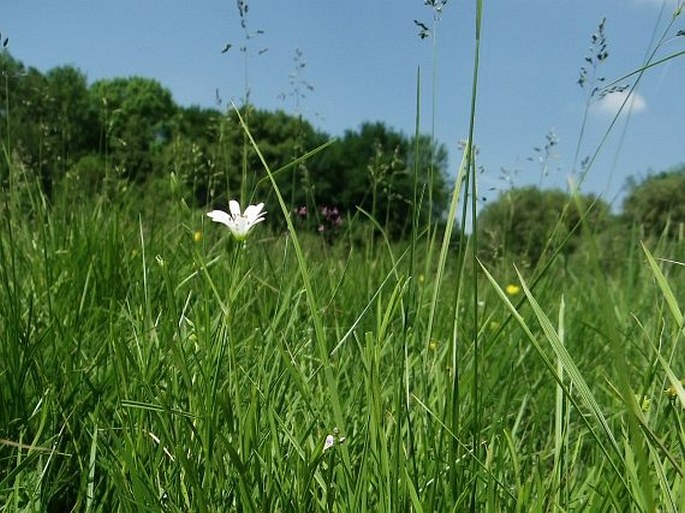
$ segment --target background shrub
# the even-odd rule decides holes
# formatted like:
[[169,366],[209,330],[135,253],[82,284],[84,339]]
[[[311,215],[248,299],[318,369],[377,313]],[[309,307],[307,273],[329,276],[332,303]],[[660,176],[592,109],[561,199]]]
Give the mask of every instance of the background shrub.
[[638,224],[644,237],[659,237],[669,228],[666,235],[671,238],[678,237],[682,239],[683,229],[685,222],[685,165],[650,176],[641,182],[629,181],[629,191],[623,206],[624,215],[628,222]]

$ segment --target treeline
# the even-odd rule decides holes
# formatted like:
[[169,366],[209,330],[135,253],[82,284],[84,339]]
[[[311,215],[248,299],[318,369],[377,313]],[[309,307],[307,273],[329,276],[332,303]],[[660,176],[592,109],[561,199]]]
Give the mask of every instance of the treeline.
[[[229,198],[241,197],[276,205],[272,187],[234,111],[176,105],[170,92],[155,80],[137,77],[102,80],[89,84],[84,74],[72,66],[62,66],[44,73],[25,66],[5,51],[0,54],[0,71],[5,81],[0,91],[0,138],[6,157],[0,161],[0,177],[4,189],[11,165],[35,174],[48,199],[67,194],[72,202],[82,197],[112,194],[123,184],[142,190],[148,202],[159,201],[161,180],[173,173],[185,202],[196,207],[223,206]],[[447,150],[424,135],[415,140],[379,122],[362,124],[358,129],[346,131],[335,143],[325,146],[332,138],[298,116],[244,107],[240,111],[270,168],[274,171],[280,191],[300,223],[327,233],[340,232],[351,215],[363,219],[368,213],[395,238],[407,235],[417,209],[422,227],[429,217],[438,224],[443,222],[451,188],[447,178]],[[605,202],[590,195],[569,196],[566,192],[527,187],[508,190],[483,208],[478,220],[479,247],[485,260],[512,256],[534,265],[545,255],[560,248],[568,256],[576,250],[588,230],[596,234],[603,249],[621,253],[632,229],[640,238],[662,237],[683,239],[685,220],[685,165],[636,182],[630,182],[621,214],[614,214]],[[414,169],[418,178],[417,203],[414,199]],[[278,222],[279,216],[270,216],[270,223]]]
[[[44,73],[17,60],[6,51],[0,54],[0,67],[5,83],[0,92],[0,132],[4,146],[12,151],[4,166],[20,164],[38,175],[48,199],[67,188],[70,194],[100,194],[110,183],[122,181],[142,187],[172,172],[184,186],[185,200],[197,206],[225,203],[228,198],[248,195],[270,204],[274,194],[259,159],[247,140],[235,111],[176,105],[169,90],[153,79],[136,77],[99,80],[89,84],[84,74],[72,66],[61,66]],[[276,173],[279,189],[293,208],[307,207],[309,213],[336,208],[342,218],[365,210],[398,237],[410,227],[413,210],[413,172],[417,168],[421,190],[432,190],[431,202],[422,201],[421,216],[425,221],[431,207],[435,217],[444,211],[447,198],[447,152],[443,145],[434,144],[428,136],[420,136],[418,141],[379,122],[362,124],[357,130],[348,129],[340,139],[320,152],[315,151],[332,138],[298,116],[244,107],[240,111],[269,166]]]
[[542,190],[536,187],[515,188],[502,192],[496,200],[484,207],[480,214],[478,228],[481,257],[489,261],[514,258],[521,264],[534,266],[546,258],[559,253],[567,257],[572,256],[580,246],[600,253],[605,259],[609,267],[624,257],[637,240],[675,241],[680,245],[685,243],[685,164],[670,170],[649,176],[641,182],[630,180],[627,184],[627,193],[620,212],[614,213],[606,202],[594,195],[580,194],[572,195],[560,190]]

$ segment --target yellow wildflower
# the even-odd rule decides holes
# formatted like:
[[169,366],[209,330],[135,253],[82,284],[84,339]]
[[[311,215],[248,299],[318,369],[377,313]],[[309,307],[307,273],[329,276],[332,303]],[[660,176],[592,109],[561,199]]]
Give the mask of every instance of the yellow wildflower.
[[[676,398],[678,394],[676,387],[674,385],[670,385],[665,391],[666,394],[672,399]],[[681,385],[685,386],[685,379],[684,379],[680,381]]]
[[521,290],[520,286],[516,284],[510,283],[505,288],[506,293],[513,296],[513,295],[517,295]]

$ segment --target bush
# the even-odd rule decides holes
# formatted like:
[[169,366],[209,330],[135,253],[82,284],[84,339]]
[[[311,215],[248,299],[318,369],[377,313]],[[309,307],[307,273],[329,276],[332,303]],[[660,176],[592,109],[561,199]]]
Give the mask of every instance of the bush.
[[685,223],[685,164],[680,167],[651,176],[640,183],[633,182],[629,184],[629,193],[623,205],[624,216],[628,222],[636,224],[640,226],[644,238],[658,237],[665,233],[667,237],[674,238],[683,232],[683,227]]
[[516,258],[524,264],[535,265],[545,253],[554,250],[575,230],[562,249],[562,253],[569,255],[575,250],[580,239],[580,224],[582,218],[584,226],[594,231],[602,231],[610,217],[608,204],[591,195],[581,195],[574,197],[560,190],[541,190],[535,187],[525,187],[512,189],[500,194],[497,200],[486,206],[480,214],[478,228],[483,257],[491,261],[504,256]]

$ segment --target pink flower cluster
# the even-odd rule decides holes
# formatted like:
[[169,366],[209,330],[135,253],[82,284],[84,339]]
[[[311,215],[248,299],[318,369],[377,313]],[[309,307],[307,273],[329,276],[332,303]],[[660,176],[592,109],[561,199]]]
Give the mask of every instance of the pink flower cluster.
[[325,231],[327,227],[332,228],[338,228],[342,226],[343,220],[337,207],[330,208],[326,206],[323,206],[320,211],[322,218],[322,223],[320,223],[317,230],[321,233]]
[[[319,216],[317,216],[317,231],[322,234],[334,229],[340,228],[343,224],[343,218],[338,207],[334,207],[322,206],[319,211]],[[304,222],[308,218],[309,212],[307,206],[300,206],[292,210],[293,214],[299,219]]]

